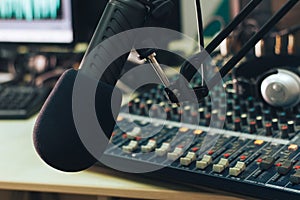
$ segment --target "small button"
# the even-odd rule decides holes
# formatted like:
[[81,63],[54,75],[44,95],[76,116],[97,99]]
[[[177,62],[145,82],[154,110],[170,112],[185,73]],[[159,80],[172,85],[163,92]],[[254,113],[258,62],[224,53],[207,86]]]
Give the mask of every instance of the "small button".
[[201,135],[203,132],[203,130],[197,129],[196,131],[195,129],[193,133],[196,135]]
[[242,161],[246,160],[247,156],[243,155],[241,156],[240,157],[241,162]]
[[186,133],[189,129],[185,127],[183,127],[179,129],[179,132],[184,133]]
[[231,156],[230,155],[229,153],[225,153],[223,156],[225,157],[223,158],[227,158]]
[[256,145],[260,146],[265,142],[262,140],[255,140],[254,143]]
[[290,144],[288,148],[289,151],[296,151],[298,149],[298,145],[294,144]]

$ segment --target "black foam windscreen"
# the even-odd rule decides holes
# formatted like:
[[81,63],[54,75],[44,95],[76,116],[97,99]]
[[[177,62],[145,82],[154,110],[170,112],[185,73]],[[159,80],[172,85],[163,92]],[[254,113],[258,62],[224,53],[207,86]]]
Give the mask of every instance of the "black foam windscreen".
[[[35,124],[33,136],[35,148],[42,159],[49,165],[59,170],[70,172],[80,171],[88,168],[93,165],[97,161],[84,145],[79,136],[74,122],[72,106],[74,84],[78,72],[74,70],[68,70],[62,75],[46,101],[41,110]],[[117,94],[113,87],[102,82],[97,82],[98,86],[96,91],[95,98],[96,102],[95,109],[99,123],[108,138],[111,136],[115,123],[111,103],[112,93],[114,98],[114,110],[119,110],[121,103],[121,93],[117,90]],[[86,78],[87,81],[95,81],[87,77]]]

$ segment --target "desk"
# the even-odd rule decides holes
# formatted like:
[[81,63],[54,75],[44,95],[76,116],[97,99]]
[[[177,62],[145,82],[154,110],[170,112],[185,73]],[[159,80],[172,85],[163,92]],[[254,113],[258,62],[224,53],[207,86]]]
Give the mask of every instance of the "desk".
[[11,191],[24,191],[47,192],[62,194],[85,195],[89,195],[93,196],[97,199],[104,197],[113,197],[155,199],[229,199],[236,200],[241,198],[219,193],[214,193],[190,187],[184,186],[147,179],[147,178],[113,171],[106,168],[96,167],[92,167],[91,169],[76,173],[65,173],[54,169],[45,164],[38,156],[34,150],[32,138],[32,131],[35,118],[19,121],[0,121],[0,139],[1,143],[0,148],[0,190]]

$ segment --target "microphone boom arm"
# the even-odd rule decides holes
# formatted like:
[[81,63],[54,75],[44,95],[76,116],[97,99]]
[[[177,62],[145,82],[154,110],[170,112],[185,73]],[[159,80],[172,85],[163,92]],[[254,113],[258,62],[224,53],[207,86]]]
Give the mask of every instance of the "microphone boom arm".
[[[289,0],[282,8],[273,15],[255,35],[248,41],[238,53],[234,56],[220,69],[218,74],[216,74],[208,81],[206,85],[203,85],[199,87],[192,89],[196,96],[199,103],[207,96],[208,96],[209,92],[208,86],[211,88],[215,86],[219,81],[220,77],[224,78],[236,65],[247,53],[250,49],[270,31],[274,26],[276,24],[300,1],[298,0]],[[182,94],[182,90],[186,89],[189,90],[188,86],[182,86],[182,84],[175,83],[169,87],[173,89],[166,89],[169,97],[172,103],[178,103],[178,95],[182,101],[186,98]],[[231,28],[227,29],[225,27],[224,36],[222,32],[209,44],[207,48],[210,54],[213,50],[212,47],[217,46],[215,40],[221,40],[225,35],[230,33],[228,30],[235,27],[230,25],[228,26]],[[183,71],[184,76],[189,82],[197,71],[193,66],[191,66],[189,62],[185,62],[183,67],[188,67],[188,69],[192,69],[192,71]],[[249,9],[253,9],[262,1],[253,1],[248,4]],[[200,53],[196,55],[200,61],[204,61],[207,55],[201,51]],[[247,16],[245,13],[249,14],[250,13],[246,7],[240,14],[241,18],[240,19],[244,18]],[[238,25],[234,19],[233,24]]]

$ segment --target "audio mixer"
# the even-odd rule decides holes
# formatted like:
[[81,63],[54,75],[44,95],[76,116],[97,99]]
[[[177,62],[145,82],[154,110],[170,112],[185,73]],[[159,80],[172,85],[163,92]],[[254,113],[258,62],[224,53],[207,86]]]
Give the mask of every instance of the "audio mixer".
[[[104,154],[99,161],[121,171],[139,173],[189,184],[201,185],[255,197],[271,199],[300,199],[300,155],[299,144],[300,119],[299,108],[300,96],[299,57],[293,58],[295,41],[291,34],[288,44],[288,58],[283,60],[279,51],[275,51],[274,58],[261,59],[256,57],[265,56],[261,53],[252,55],[253,50],[262,49],[265,37],[288,12],[297,4],[300,0],[289,0],[267,20],[265,24],[243,42],[237,41],[237,48],[225,54],[235,53],[235,55],[219,59],[215,56],[212,63],[207,62],[208,55],[213,56],[217,48],[263,0],[252,0],[201,52],[194,55],[180,66],[180,73],[184,77],[176,77],[170,82],[155,57],[157,48],[149,49],[149,43],[163,35],[155,31],[140,35],[136,31],[131,38],[127,31],[132,29],[143,30],[160,25],[173,10],[172,1],[160,0],[151,1],[145,0],[130,1],[126,0],[111,0],[108,4],[78,70],[69,70],[60,80],[45,104],[37,120],[34,132],[34,143],[39,154],[46,163],[59,170],[74,171],[85,169],[96,162],[79,139],[78,135],[81,129],[77,127],[79,121],[91,134],[95,129],[90,126],[91,118],[87,117],[75,118],[80,114],[92,113],[95,118],[94,110],[83,109],[84,103],[89,102],[85,94],[90,94],[86,84],[80,84],[75,80],[77,75],[83,72],[84,78],[78,78],[89,83],[101,77],[100,81],[106,87],[101,87],[101,92],[96,91],[96,97],[101,96],[98,103],[100,113],[104,113],[106,117],[99,117],[99,125],[103,125],[104,133],[109,134],[114,125],[111,113],[115,108],[111,109],[109,100],[111,88],[106,85],[114,86],[122,75],[124,65],[132,45],[137,50],[140,59],[145,59],[152,67],[163,85],[148,84],[140,88],[139,95],[122,108],[108,145]],[[197,9],[200,46],[204,46],[200,3],[196,2]],[[52,11],[46,12],[44,18],[59,16],[59,4],[53,4]],[[105,44],[104,40],[124,31],[126,36],[121,40],[110,39]],[[1,14],[24,18],[23,14],[32,12],[6,12]],[[96,140],[92,140],[92,147],[103,146]],[[122,52],[122,57],[112,56],[117,50]],[[84,101],[78,100],[75,95],[84,96]],[[248,62],[248,57],[255,57],[255,62]],[[278,38],[275,46],[283,46]],[[198,69],[203,76],[194,76]],[[189,83],[191,88],[186,84],[176,80],[184,80]],[[241,67],[243,61],[251,64]],[[111,58],[115,58],[114,62],[109,62]],[[211,66],[223,66],[218,69]],[[224,86],[219,80],[224,79]],[[88,53],[92,60],[87,59]],[[167,38],[173,34],[166,34]]]
[[[216,88],[210,91],[210,96],[197,105],[189,104],[180,106],[168,104],[163,91],[163,86],[154,86],[142,92],[140,96],[130,101],[120,114],[117,120],[117,125],[111,138],[112,147],[107,148],[104,158],[115,159],[117,163],[121,163],[126,161],[132,164],[141,163],[162,167],[159,171],[147,173],[152,176],[197,185],[201,185],[260,198],[275,199],[280,199],[284,198],[295,199],[300,197],[300,139],[298,134],[300,130],[300,119],[299,104],[291,108],[276,108],[253,96],[238,95],[229,91],[224,94],[220,88]],[[191,86],[196,86],[201,83],[201,78],[194,78]],[[219,128],[210,127],[211,123],[216,123],[217,120],[223,126]],[[219,112],[226,107],[226,113]],[[216,109],[214,104],[220,105]],[[229,74],[226,79],[231,79]]]

